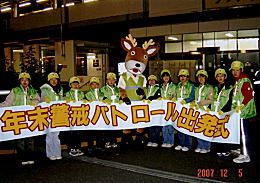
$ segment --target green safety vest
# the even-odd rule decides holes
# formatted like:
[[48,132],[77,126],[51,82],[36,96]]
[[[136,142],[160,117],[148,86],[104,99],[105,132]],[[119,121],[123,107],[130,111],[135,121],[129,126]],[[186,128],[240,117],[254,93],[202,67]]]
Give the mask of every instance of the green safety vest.
[[108,85],[106,85],[101,88],[101,92],[103,93],[104,97],[106,97],[108,100],[113,101],[118,103],[120,98],[120,94],[119,89],[117,86],[111,87],[107,84]]
[[[234,89],[232,101],[232,109],[234,109],[242,103],[244,99],[244,97],[241,90],[244,83],[245,82],[249,82],[251,87],[253,88],[252,84],[249,78],[243,78],[238,80],[234,87]],[[254,98],[252,98],[241,110],[241,118],[245,119],[254,117],[255,115],[256,117],[256,108]]]
[[38,95],[37,90],[33,89],[35,88],[30,87],[28,88],[27,95],[26,100],[26,104],[25,102],[25,98],[24,98],[26,95],[25,95],[23,87],[20,84],[20,86],[13,88],[11,92],[13,92],[14,95],[13,104],[11,105],[16,106],[25,105],[29,105],[33,102],[32,101],[36,99],[37,95]]
[[147,87],[145,92],[146,94],[146,98],[151,97],[149,96],[154,96],[156,93],[160,88],[160,87],[156,85],[152,86],[149,85],[148,88]]
[[[190,94],[192,89],[193,83],[189,82],[191,81],[186,81],[183,86],[183,87],[181,87],[181,86],[181,82],[178,83],[176,87],[176,96],[177,100],[179,98],[184,98],[182,99],[189,98]],[[181,88],[182,88],[182,93],[181,90]],[[182,94],[182,95],[181,97],[181,92]]]
[[176,85],[173,83],[169,83],[168,85],[168,89],[167,86],[162,86],[161,89],[161,97],[172,98],[176,97],[175,96],[176,90]]
[[[204,84],[204,85],[200,87],[199,85],[199,87],[195,87],[195,101],[200,102],[198,101],[203,101],[208,99],[209,91],[212,87],[213,88],[212,86],[208,84]],[[202,88],[203,86],[203,88],[200,95],[200,100],[199,97],[199,92],[201,91],[198,91]],[[200,106],[200,108],[201,108],[205,110],[205,109],[204,106]],[[205,107],[206,107],[210,106],[208,105],[206,106]]]
[[85,94],[86,99],[90,101],[102,101],[104,97],[103,93],[102,93],[99,88],[97,91],[97,97],[98,97],[97,99],[95,95],[95,91],[96,90],[92,89],[90,91]]
[[142,100],[142,97],[136,94],[136,90],[139,88],[143,88],[144,82],[145,80],[143,76],[139,76],[138,81],[136,84],[135,81],[131,78],[133,77],[129,77],[127,80],[127,73],[123,73],[122,76],[125,82],[126,86],[125,90],[126,90],[127,95],[130,100]]
[[43,91],[45,91],[46,95],[46,96],[50,98],[50,101],[55,101],[62,100],[63,98],[63,90],[62,86],[61,89],[59,93],[58,94],[52,89],[48,87],[44,87],[40,89]]
[[85,96],[84,92],[80,91],[81,90],[71,88],[65,95],[66,97],[67,98],[71,100],[76,100],[76,94],[77,92],[78,101],[81,100],[83,100]]
[[[227,103],[229,99],[230,92],[231,92],[233,88],[231,85],[230,87],[226,89],[225,86],[224,86],[219,93],[218,95],[218,87],[214,87],[213,90],[213,98],[212,96],[213,101],[211,105],[211,110],[214,111],[216,110],[216,112],[220,111]],[[216,105],[216,102],[218,102],[218,105]],[[217,111],[216,109],[217,106]]]

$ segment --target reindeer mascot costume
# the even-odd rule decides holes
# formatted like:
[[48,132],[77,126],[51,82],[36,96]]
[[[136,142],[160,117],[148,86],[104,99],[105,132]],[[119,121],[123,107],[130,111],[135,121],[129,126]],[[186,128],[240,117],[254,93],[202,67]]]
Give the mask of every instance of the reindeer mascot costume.
[[[127,104],[131,104],[131,101],[137,101],[142,99],[145,94],[144,90],[146,86],[147,82],[146,78],[142,74],[144,71],[148,62],[148,57],[154,56],[159,50],[159,46],[152,46],[155,44],[151,38],[148,42],[146,40],[142,47],[137,47],[137,43],[135,39],[129,33],[128,37],[121,39],[121,44],[123,48],[127,53],[125,60],[125,66],[127,71],[121,75],[119,79],[118,86],[120,90],[122,100]],[[136,141],[138,142],[144,143],[143,139],[143,129],[136,129],[137,137]],[[131,130],[123,130],[124,136],[128,140],[132,139],[130,136]]]

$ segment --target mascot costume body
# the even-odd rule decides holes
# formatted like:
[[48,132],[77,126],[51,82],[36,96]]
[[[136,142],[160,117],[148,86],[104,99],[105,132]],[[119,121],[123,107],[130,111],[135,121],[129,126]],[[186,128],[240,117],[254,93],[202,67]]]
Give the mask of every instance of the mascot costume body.
[[[142,74],[144,71],[148,62],[148,57],[154,56],[159,50],[159,47],[153,45],[155,44],[152,39],[145,41],[142,47],[137,47],[137,42],[129,33],[128,37],[121,39],[121,44],[123,48],[127,53],[125,60],[125,65],[127,72],[123,73],[119,78],[118,87],[119,87],[122,100],[127,104],[131,104],[131,101],[135,101],[142,100],[145,94],[144,90],[146,86],[147,82],[146,78]],[[143,129],[136,129],[137,137],[136,141],[143,143]],[[130,136],[131,130],[124,130],[123,132],[127,140],[132,139]]]

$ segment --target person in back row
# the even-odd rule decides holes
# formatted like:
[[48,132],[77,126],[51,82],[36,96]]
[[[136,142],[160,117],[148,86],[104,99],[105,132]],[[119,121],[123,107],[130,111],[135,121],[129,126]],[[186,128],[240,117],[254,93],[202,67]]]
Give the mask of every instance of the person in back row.
[[[181,69],[178,74],[179,82],[176,87],[176,97],[183,105],[190,102],[194,101],[195,98],[194,85],[193,83],[189,81],[189,71],[186,69]],[[179,145],[175,147],[175,151],[176,150],[188,151],[191,148],[192,144],[192,137],[181,132],[178,132],[178,139]]]

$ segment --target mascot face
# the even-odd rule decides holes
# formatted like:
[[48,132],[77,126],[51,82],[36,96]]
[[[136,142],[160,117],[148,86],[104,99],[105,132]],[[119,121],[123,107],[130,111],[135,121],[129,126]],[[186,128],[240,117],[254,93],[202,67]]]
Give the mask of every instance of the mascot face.
[[127,55],[125,60],[125,64],[127,71],[135,75],[139,75],[143,73],[145,69],[148,62],[148,57],[155,55],[159,50],[159,47],[155,46],[150,46],[155,44],[154,43],[153,40],[149,40],[149,42],[145,42],[142,47],[136,47],[137,45],[136,39],[134,39],[129,33],[129,36],[124,39],[121,39],[121,44],[124,50],[127,51]]

